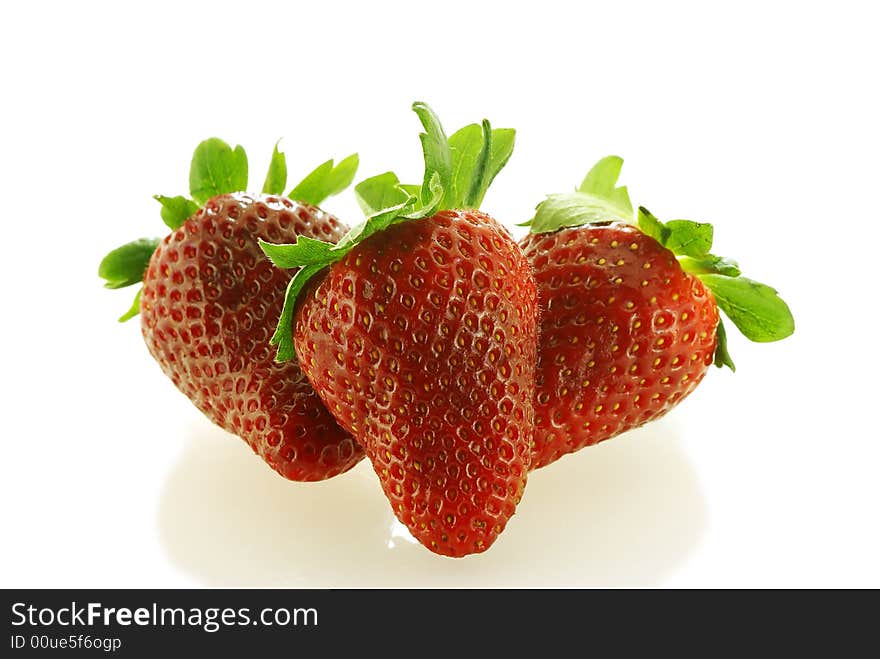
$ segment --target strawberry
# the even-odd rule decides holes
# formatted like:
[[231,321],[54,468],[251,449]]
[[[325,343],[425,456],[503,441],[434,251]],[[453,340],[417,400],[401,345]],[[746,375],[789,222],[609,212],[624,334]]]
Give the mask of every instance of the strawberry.
[[267,254],[280,267],[302,267],[291,288],[302,287],[309,276],[330,267],[308,287],[295,312],[295,332],[290,319],[296,294],[287,299],[288,320],[283,317],[275,337],[282,359],[296,354],[307,377],[336,418],[364,447],[397,517],[424,546],[436,553],[454,557],[485,551],[504,529],[523,493],[529,465],[537,342],[536,291],[530,268],[509,233],[491,217],[476,210],[488,186],[512,152],[514,132],[471,124],[447,139],[438,119],[424,103],[413,106],[426,130],[421,136],[425,158],[425,176],[421,189],[400,185],[392,172],[359,183],[356,190],[369,218],[335,246],[300,237],[295,245],[263,245]]
[[356,155],[334,167],[331,161],[320,166],[291,193],[296,202],[280,195],[287,181],[285,156],[275,148],[263,195],[242,193],[247,184],[247,159],[241,146],[233,150],[219,139],[208,140],[199,145],[193,157],[190,185],[193,199],[156,197],[162,204],[162,216],[172,232],[161,240],[139,240],[112,251],[103,261],[98,272],[112,289],[144,281],[131,310],[119,320],[128,320],[140,311],[143,336],[149,350],[167,376],[212,422],[244,439],[276,472],[289,479],[301,481],[322,480],[346,471],[363,458],[363,451],[334,421],[295,362],[276,364],[268,341],[283,304],[291,274],[274,268],[258,247],[258,239],[293,240],[302,235],[336,242],[347,229],[334,217],[317,208],[316,203],[348,186],[357,167]]
[[519,243],[535,272],[541,309],[541,337],[538,361],[532,469],[545,466],[561,456],[612,437],[664,415],[697,387],[711,364],[735,368],[727,350],[719,306],[749,340],[773,341],[788,337],[795,328],[789,309],[772,288],[741,276],[737,263],[710,254],[714,230],[709,224],[678,220],[662,223],[643,207],[638,209],[638,228],[631,223],[633,213],[626,187],[615,187],[623,160],[613,156],[602,160],[592,169],[576,193],[552,195],[538,207],[529,235]]

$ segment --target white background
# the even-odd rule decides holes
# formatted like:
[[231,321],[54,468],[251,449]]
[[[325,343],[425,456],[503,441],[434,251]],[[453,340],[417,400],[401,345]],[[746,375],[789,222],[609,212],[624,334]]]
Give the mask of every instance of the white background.
[[[0,586],[398,585],[547,586],[879,586],[880,437],[874,424],[878,385],[876,252],[878,237],[878,40],[870,3],[558,3],[534,3],[277,3],[107,3],[15,3],[4,10],[0,160],[2,231],[2,416]],[[136,323],[116,324],[133,291],[104,291],[95,270],[105,251],[132,238],[164,232],[152,194],[185,193],[191,149],[203,138],[215,135],[247,147],[254,188],[261,184],[273,143],[282,136],[293,181],[325,158],[361,152],[363,177],[393,167],[409,179],[420,176],[418,124],[408,105],[415,99],[431,102],[450,131],[483,117],[519,129],[516,154],[487,197],[484,208],[507,224],[523,221],[544,194],[572,189],[595,159],[612,152],[626,157],[623,178],[634,198],[661,216],[708,220],[716,225],[716,251],[739,259],[747,275],[777,286],[794,311],[798,330],[787,342],[760,346],[732,337],[737,374],[713,370],[695,394],[664,420],[533,474],[518,514],[488,553],[458,562],[433,556],[399,533],[367,463],[345,476],[319,485],[288,484],[268,470],[241,441],[211,426],[162,374],[145,349]],[[326,205],[351,222],[359,217],[350,193]]]

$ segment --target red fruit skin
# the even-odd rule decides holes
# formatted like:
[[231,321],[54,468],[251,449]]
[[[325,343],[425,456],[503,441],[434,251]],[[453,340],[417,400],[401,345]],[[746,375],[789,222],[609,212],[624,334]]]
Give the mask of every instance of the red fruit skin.
[[142,334],[150,352],[170,379],[207,417],[222,428],[243,438],[273,469],[286,478],[299,481],[323,480],[348,470],[363,457],[363,450],[336,424],[295,362],[274,363],[275,349],[268,343],[279,317],[292,271],[276,269],[258,247],[257,238],[276,243],[294,242],[299,235],[336,242],[346,230],[337,219],[312,206],[299,204],[284,198],[238,193],[215,196],[180,228],[166,237],[153,254],[145,275],[141,303]]
[[530,234],[519,243],[533,268],[538,286],[541,317],[532,469],[548,465],[564,455],[615,436],[664,415],[695,389],[713,362],[719,314],[714,298],[698,278],[683,271],[672,252],[632,226],[621,222],[567,229],[548,234]]
[[295,345],[306,375],[341,425],[363,445],[398,518],[422,544],[436,553],[454,557],[485,551],[503,531],[523,493],[529,467],[537,341],[537,294],[531,270],[511,236],[488,215],[473,211],[443,211],[430,218],[398,224],[367,239],[336,264],[302,301],[296,314]]

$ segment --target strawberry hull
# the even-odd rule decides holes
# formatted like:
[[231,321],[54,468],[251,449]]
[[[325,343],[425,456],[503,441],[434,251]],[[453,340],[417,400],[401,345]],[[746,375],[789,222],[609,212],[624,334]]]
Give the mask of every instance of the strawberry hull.
[[443,211],[430,218],[398,224],[364,241],[328,270],[326,276],[304,296],[296,312],[295,344],[304,372],[338,422],[362,443],[398,518],[423,545],[437,553],[455,557],[485,551],[503,531],[523,493],[530,461],[537,340],[536,288],[529,266],[507,232],[487,215],[474,211]]
[[613,437],[662,416],[694,390],[713,362],[719,313],[713,295],[698,278],[683,271],[673,253],[631,225],[621,222],[528,235],[520,244],[536,275],[541,313],[541,336],[537,373],[535,436],[532,468],[543,467],[562,456]]
[[280,313],[291,273],[275,269],[258,247],[257,240],[294,240],[298,234],[335,242],[346,229],[333,217],[312,206],[298,204],[285,198],[235,193],[214,197],[196,214],[162,241],[148,263],[141,300],[142,334],[150,352],[177,387],[215,424],[243,438],[270,466],[287,479],[302,481],[322,480],[348,470],[364,456],[362,450],[329,414],[295,362],[277,364],[269,342],[272,326]]

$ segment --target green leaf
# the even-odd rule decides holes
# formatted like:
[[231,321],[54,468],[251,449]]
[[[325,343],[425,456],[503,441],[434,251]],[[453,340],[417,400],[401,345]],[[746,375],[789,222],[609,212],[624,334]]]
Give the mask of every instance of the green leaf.
[[714,229],[711,224],[694,222],[687,220],[673,220],[663,223],[652,214],[645,207],[638,207],[637,222],[640,230],[665,246],[678,256],[689,257],[700,259],[707,257],[719,259],[708,254],[712,246]]
[[630,217],[632,216],[633,210],[626,187],[616,187],[623,164],[623,159],[612,155],[602,159],[592,167],[583,180],[577,191],[596,196],[607,201],[617,207],[621,213]]
[[182,196],[170,197],[159,195],[154,195],[154,197],[162,206],[160,214],[164,223],[173,231],[177,230],[188,219],[199,210],[199,205],[193,201]]
[[624,160],[618,156],[610,155],[597,162],[588,172],[578,189],[578,191],[599,196],[607,197],[614,189],[619,178]]
[[[488,172],[484,191],[490,187],[495,178],[508,162],[513,152],[514,148],[516,131],[510,128],[502,128],[500,129],[492,129],[491,134],[491,149]],[[482,197],[478,203],[477,208],[482,201]]]
[[262,250],[275,266],[284,269],[299,268],[317,262],[328,262],[332,260],[330,253],[335,246],[334,244],[300,235],[294,244],[273,244],[257,239]]
[[604,200],[589,194],[575,192],[550,195],[537,207],[535,216],[530,223],[532,233],[541,233],[552,232],[562,228],[580,226],[592,223],[612,221],[628,221],[616,206]]
[[348,156],[338,163],[332,171],[329,183],[329,189],[328,196],[334,196],[342,192],[350,186],[353,181],[359,166],[359,155],[355,153]]
[[638,210],[637,221],[639,229],[644,233],[658,242],[665,245],[667,239],[670,233],[669,229],[649,211],[645,208],[640,206]]
[[99,265],[98,276],[106,280],[105,288],[116,289],[132,285],[141,282],[152,255],[159,244],[160,239],[148,239],[144,238],[130,242],[115,249],[106,255]]
[[427,190],[421,189],[422,199],[411,199],[409,209],[404,208],[404,212],[401,214],[402,219],[420,219],[434,215],[440,208],[444,195],[445,191],[440,182],[439,176],[436,172],[428,182]]
[[423,196],[422,201],[427,202],[430,195],[429,184],[435,173],[438,175],[440,184],[444,190],[443,208],[450,208],[452,189],[452,159],[451,150],[445,133],[438,117],[428,105],[422,102],[415,102],[412,108],[419,118],[424,128],[425,132],[419,135],[422,146],[425,166],[422,189]]
[[329,197],[340,193],[350,185],[358,168],[359,158],[357,154],[352,154],[335,166],[332,159],[321,164],[311,172],[287,195],[297,201],[317,206]]
[[393,172],[386,172],[361,181],[355,187],[355,196],[364,214],[368,217],[380,211],[404,202],[408,201],[409,197],[419,194],[419,187],[414,185],[415,193],[409,193],[401,186],[397,175]]
[[452,167],[448,197],[453,205],[458,205],[466,198],[472,184],[476,164],[483,148],[484,141],[482,127],[478,124],[469,124],[454,133],[448,140],[451,156]]
[[[612,221],[632,222],[633,210],[625,187],[615,187],[624,161],[616,156],[608,156],[593,166],[583,180],[576,192],[550,195],[537,208],[536,216],[530,221],[518,226],[530,226],[532,233],[552,232],[565,227],[575,227],[593,223]],[[512,148],[513,135],[510,143]]]
[[716,367],[721,368],[726,365],[733,372],[737,371],[735,365],[728,351],[726,331],[722,321],[719,317],[718,324],[716,330],[716,347],[714,357],[714,363]]
[[417,197],[408,196],[406,200],[384,209],[378,211],[371,215],[367,219],[350,229],[333,249],[332,253],[340,258],[356,245],[362,242],[372,235],[387,228],[393,224],[412,218],[408,217],[420,204]]
[[700,257],[706,255],[711,248],[713,239],[713,228],[711,224],[701,223],[685,220],[672,220],[664,223],[669,232],[664,242],[665,246],[677,255]]
[[[492,129],[487,119],[480,124],[470,124],[457,131],[443,144],[445,134],[438,118],[426,104],[416,102],[413,106],[425,130],[420,136],[425,163],[425,171],[422,186],[403,184],[390,172],[367,179],[356,186],[356,193],[362,208],[367,215],[375,214],[383,204],[403,203],[403,193],[418,197],[418,214],[423,217],[425,208],[478,208],[489,186],[512,153],[515,136],[514,129]],[[442,188],[443,195],[439,204],[435,204],[435,192]]]
[[118,318],[118,322],[122,323],[127,321],[139,314],[140,310],[140,301],[143,288],[141,286],[136,293],[132,304],[128,311]]
[[295,357],[295,348],[293,340],[293,316],[297,298],[304,287],[312,277],[324,268],[327,264],[319,263],[304,267],[298,271],[290,281],[286,290],[285,299],[276,330],[270,340],[270,345],[277,345],[276,361],[281,362],[289,360]]
[[794,333],[794,320],[788,306],[771,287],[744,277],[733,277],[717,274],[697,275],[713,293],[718,305],[744,335],[750,340],[758,342],[769,342],[783,339]]
[[513,150],[515,135],[515,129],[492,129],[488,121],[484,120],[483,124],[470,124],[457,131],[448,139],[452,160],[451,189],[445,198],[445,207],[462,208],[479,208],[488,188],[509,159]]
[[490,160],[492,140],[492,132],[490,122],[484,119],[481,125],[482,141],[482,145],[476,161],[470,186],[467,193],[461,208],[469,208],[473,209],[478,208],[484,197],[488,185]]
[[295,186],[287,196],[294,200],[309,204],[317,205],[326,199],[326,195],[323,194],[324,189],[324,185],[333,170],[333,159],[323,162],[306,175],[306,177]]
[[214,196],[226,193],[245,191],[248,183],[248,161],[243,147],[237,146],[233,149],[223,141],[217,138],[211,138],[200,143],[195,150],[192,160],[190,172],[190,192],[194,201],[201,205]]
[[683,270],[692,274],[720,274],[735,277],[739,276],[741,272],[738,264],[735,260],[710,254],[705,254],[707,255],[696,258],[685,256],[678,259]]
[[331,158],[319,165],[312,171],[289,192],[288,197],[297,201],[317,205],[327,197],[323,193],[325,183],[332,173],[334,162]]
[[262,190],[263,194],[267,194],[282,195],[286,186],[288,172],[285,153],[278,151],[278,142],[274,147],[269,167]]

